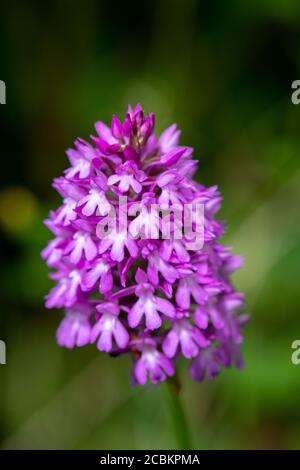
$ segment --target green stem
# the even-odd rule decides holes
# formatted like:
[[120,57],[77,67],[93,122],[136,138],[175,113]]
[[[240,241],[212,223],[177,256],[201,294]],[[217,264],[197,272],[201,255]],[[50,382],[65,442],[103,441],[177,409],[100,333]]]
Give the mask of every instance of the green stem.
[[189,430],[187,421],[182,404],[180,397],[180,384],[177,376],[170,378],[166,381],[166,396],[170,414],[172,421],[176,442],[178,450],[188,450],[192,449]]

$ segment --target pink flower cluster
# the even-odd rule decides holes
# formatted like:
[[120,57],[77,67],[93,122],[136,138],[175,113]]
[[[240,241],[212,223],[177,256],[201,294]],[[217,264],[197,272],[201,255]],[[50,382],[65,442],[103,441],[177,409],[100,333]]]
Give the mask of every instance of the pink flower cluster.
[[[112,354],[130,353],[133,360],[133,383],[145,384],[148,378],[155,384],[174,374],[177,361],[181,355],[190,361],[189,370],[194,380],[211,379],[224,367],[243,365],[238,347],[243,340],[242,330],[248,316],[238,313],[243,304],[243,295],[235,290],[230,280],[231,273],[241,266],[243,260],[218,242],[224,231],[223,224],[214,218],[222,202],[216,186],[206,188],[192,179],[197,163],[192,157],[193,148],[179,146],[180,132],[174,123],[158,137],[154,132],[154,113],[145,114],[138,104],[133,110],[129,105],[124,122],[113,116],[110,128],[102,122],[95,123],[96,135],[91,137],[91,143],[79,138],[75,142],[75,148],[66,151],[71,165],[62,176],[56,179],[53,185],[63,199],[62,205],[55,211],[51,211],[45,223],[55,236],[43,251],[42,256],[53,271],[50,276],[57,283],[46,297],[46,308],[64,308],[65,315],[57,331],[58,345],[72,348],[94,342],[99,350]],[[146,228],[157,224],[157,233],[161,233],[161,219],[156,217],[154,222],[150,206],[154,202],[168,209],[174,205],[183,209],[185,204],[200,203],[204,205],[204,244],[202,249],[191,248],[184,236],[180,239],[174,237],[175,228],[173,223],[169,239],[140,237],[133,237],[125,232],[116,230],[108,237],[100,238],[96,226],[109,215],[112,207],[119,218],[119,196],[126,196],[128,207],[135,202],[141,211],[129,220],[131,232],[145,234]]]

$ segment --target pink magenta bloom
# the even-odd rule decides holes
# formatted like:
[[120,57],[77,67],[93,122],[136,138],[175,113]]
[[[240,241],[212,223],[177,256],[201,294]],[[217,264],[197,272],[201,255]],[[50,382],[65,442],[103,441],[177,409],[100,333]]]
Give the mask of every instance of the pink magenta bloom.
[[[112,355],[129,354],[134,362],[132,375],[134,384],[157,383],[174,374],[179,357],[188,360],[191,377],[196,380],[213,379],[222,368],[232,366],[242,367],[242,359],[239,350],[248,316],[241,313],[244,302],[243,295],[235,290],[231,281],[231,274],[242,265],[241,257],[231,254],[230,249],[218,242],[224,231],[224,224],[214,217],[221,206],[221,197],[216,186],[207,188],[193,179],[198,163],[192,157],[193,149],[179,144],[180,132],[174,123],[158,137],[154,130],[154,113],[146,115],[139,104],[134,109],[129,105],[124,121],[113,115],[110,127],[100,121],[95,124],[96,134],[91,136],[91,143],[79,138],[75,142],[75,148],[67,150],[70,166],[61,177],[55,179],[53,186],[62,198],[62,205],[50,214],[45,223],[55,236],[40,254],[53,271],[50,276],[56,283],[46,298],[46,308],[64,308],[65,315],[57,331],[57,344],[68,348],[79,347],[92,343],[101,351]],[[202,230],[197,226],[197,217],[194,212],[187,217],[186,207],[201,205],[203,209]],[[189,232],[183,231],[181,236],[177,236],[186,226],[194,234],[203,235],[202,244],[191,243]],[[126,210],[126,224],[123,219],[124,205]]]

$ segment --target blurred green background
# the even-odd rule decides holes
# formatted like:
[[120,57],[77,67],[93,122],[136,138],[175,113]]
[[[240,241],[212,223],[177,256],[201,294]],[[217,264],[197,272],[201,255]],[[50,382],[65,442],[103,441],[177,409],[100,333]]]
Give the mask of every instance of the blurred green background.
[[1,448],[111,449],[176,448],[166,403],[164,386],[133,388],[129,385],[130,361],[128,357],[113,359],[98,352],[94,346],[69,351],[58,348],[55,342],[55,331],[61,317],[61,311],[45,311],[42,298],[49,289],[48,271],[38,254],[51,235],[41,224],[49,209],[57,207],[59,200],[51,186],[52,177],[60,175],[67,165],[65,151],[77,136],[88,138],[97,119],[109,121],[113,113],[124,115],[127,103],[141,102],[147,111],[155,111],[158,132],[174,121],[182,128],[182,143],[193,146],[200,163],[197,179],[207,185],[218,184],[224,197],[221,215],[228,225],[225,241],[246,258],[245,268],[234,276],[237,287],[246,292],[248,310],[252,315],[243,347],[246,366],[245,371],[225,370],[214,382],[194,383],[188,378],[185,365],[180,366],[183,379],[182,396],[192,431],[194,446],[201,449],[300,448],[300,368],[291,363],[291,342],[300,338],[300,227],[299,218],[300,186],[300,108],[291,103],[291,82],[300,78],[300,8],[298,0],[234,0],[207,2],[192,0],[177,0],[114,2],[90,0],[40,2],[11,0],[0,5],[0,77],[7,85],[7,104],[0,108],[1,189],[0,197],[1,253],[0,339],[7,343],[7,364],[0,367],[0,443]]

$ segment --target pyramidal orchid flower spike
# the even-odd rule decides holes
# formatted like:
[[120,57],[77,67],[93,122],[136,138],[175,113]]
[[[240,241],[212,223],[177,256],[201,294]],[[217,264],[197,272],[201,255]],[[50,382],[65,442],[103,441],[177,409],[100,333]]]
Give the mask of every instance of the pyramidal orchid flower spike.
[[[243,339],[243,327],[249,317],[241,312],[244,300],[243,294],[235,291],[230,279],[232,273],[242,265],[242,259],[218,242],[224,231],[223,223],[214,218],[221,205],[221,198],[216,186],[207,188],[192,179],[198,165],[192,158],[192,148],[179,145],[180,132],[174,123],[158,137],[154,131],[154,113],[146,114],[138,104],[134,109],[129,106],[123,123],[114,115],[110,127],[98,121],[90,142],[80,139],[75,140],[75,148],[67,150],[70,166],[61,177],[55,179],[53,185],[63,199],[61,206],[50,214],[45,223],[55,236],[42,252],[42,256],[53,271],[50,276],[56,283],[46,298],[46,308],[64,308],[65,315],[57,331],[57,343],[70,349],[92,343],[100,350],[113,356],[125,353],[133,357],[133,384],[157,383],[175,374],[176,364],[181,356],[189,362],[190,375],[194,380],[213,379],[225,366],[243,367],[239,347]],[[196,204],[203,208],[200,229],[193,211],[186,218],[186,208]],[[191,239],[182,228],[185,224],[197,237],[197,229],[201,234],[203,243],[191,243]],[[127,215],[126,227],[121,221],[124,209]],[[112,229],[109,220],[115,221]]]

